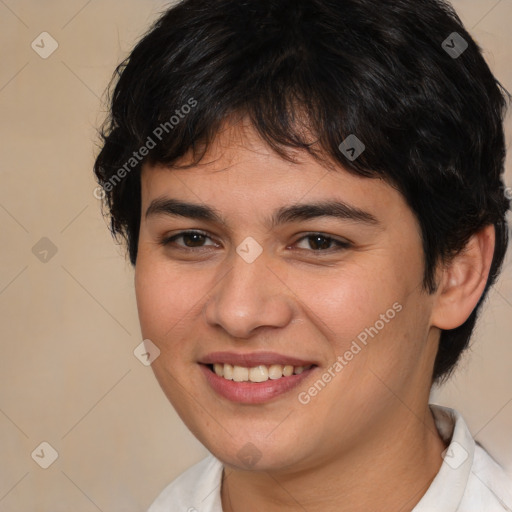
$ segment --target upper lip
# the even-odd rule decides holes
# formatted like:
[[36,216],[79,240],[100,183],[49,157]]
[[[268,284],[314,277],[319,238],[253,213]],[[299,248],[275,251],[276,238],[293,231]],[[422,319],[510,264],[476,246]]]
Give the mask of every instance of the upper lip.
[[269,366],[275,364],[296,366],[303,366],[316,365],[313,361],[305,360],[290,356],[272,352],[263,352],[241,353],[223,351],[221,352],[212,352],[203,357],[199,362],[203,364],[207,364],[222,363],[245,367],[253,367],[261,365]]

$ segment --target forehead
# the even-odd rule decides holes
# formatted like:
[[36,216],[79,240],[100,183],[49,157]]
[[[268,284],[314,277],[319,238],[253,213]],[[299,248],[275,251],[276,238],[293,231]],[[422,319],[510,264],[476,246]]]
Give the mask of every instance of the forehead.
[[[170,166],[159,164],[142,166],[142,200],[144,213],[155,199],[167,197],[196,203],[214,205],[228,215],[242,215],[246,213],[278,208],[286,204],[310,203],[327,200],[340,201],[350,205],[357,209],[385,213],[389,216],[403,214],[408,208],[401,194],[381,179],[362,177],[350,172],[341,165],[330,162],[322,163],[304,150],[286,150],[294,161],[283,158],[261,139],[259,135],[251,125],[239,123],[225,125],[217,134],[207,149],[199,163],[194,164],[192,150]],[[191,167],[181,168],[184,164]]]

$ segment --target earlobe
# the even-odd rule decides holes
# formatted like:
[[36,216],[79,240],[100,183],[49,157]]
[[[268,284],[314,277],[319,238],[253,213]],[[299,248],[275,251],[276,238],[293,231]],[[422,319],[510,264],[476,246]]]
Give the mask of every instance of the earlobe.
[[493,257],[495,242],[495,231],[493,225],[488,225],[472,236],[463,251],[457,255],[445,266],[439,270],[438,277],[439,286],[436,292],[431,318],[431,325],[444,330],[457,328],[465,322],[477,304],[485,288]]

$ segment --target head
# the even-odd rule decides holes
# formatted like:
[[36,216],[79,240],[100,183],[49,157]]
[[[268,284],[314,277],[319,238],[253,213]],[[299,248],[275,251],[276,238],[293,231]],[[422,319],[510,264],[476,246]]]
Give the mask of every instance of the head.
[[[117,70],[110,111],[94,170],[105,196],[113,234],[125,240],[134,272],[142,334],[162,351],[152,366],[163,389],[187,425],[212,452],[233,462],[247,440],[265,450],[269,466],[314,459],[333,439],[340,450],[400,413],[394,390],[414,403],[427,399],[431,384],[447,378],[468,345],[481,305],[500,271],[508,243],[505,216],[509,207],[502,180],[505,150],[502,122],[507,96],[486,65],[480,50],[449,5],[437,0],[295,0],[291,1],[185,0],[164,13]],[[220,397],[208,386],[204,367],[210,353],[221,351],[244,353],[272,351],[311,363],[317,380],[328,372],[332,377],[320,393],[301,388],[302,401],[279,398],[260,404],[238,404]],[[468,46],[457,58],[447,52],[443,43],[456,31]],[[290,452],[290,434],[306,429],[313,433],[300,449]],[[294,419],[280,424],[288,408]]]

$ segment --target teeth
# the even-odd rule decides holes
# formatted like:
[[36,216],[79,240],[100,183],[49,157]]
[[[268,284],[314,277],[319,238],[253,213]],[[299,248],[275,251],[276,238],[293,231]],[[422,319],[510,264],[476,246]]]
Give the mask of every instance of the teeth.
[[269,372],[267,367],[262,365],[259,366],[251,368],[250,369],[248,373],[249,379],[252,382],[263,382],[268,380],[269,378]]
[[281,365],[271,365],[268,370],[268,377],[273,380],[280,379],[283,375],[283,366]]
[[214,365],[214,369],[217,374],[217,375],[222,376],[226,379],[229,380],[233,380],[233,377],[234,369],[232,365],[226,364],[223,365],[221,364],[216,365],[219,367],[223,367],[223,375],[221,375],[215,370],[215,366]]
[[224,365],[216,363],[214,365],[214,370],[216,374],[222,377],[223,375],[224,377]]
[[276,364],[268,366],[264,365],[248,368],[235,365],[235,366],[229,364],[215,363],[213,367],[214,372],[220,377],[237,382],[264,382],[270,379],[275,380],[284,377],[288,377],[294,374],[298,375],[307,369],[311,368],[312,365],[306,367],[302,366],[293,367],[292,365],[282,365]]
[[283,376],[287,377],[292,375],[293,373],[293,366],[289,365],[285,365],[283,369]]
[[234,365],[233,370],[233,380],[236,382],[241,382],[248,381],[249,379],[249,369],[244,367]]

